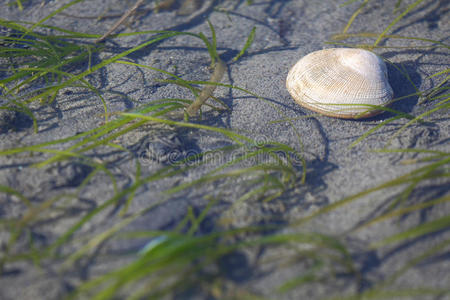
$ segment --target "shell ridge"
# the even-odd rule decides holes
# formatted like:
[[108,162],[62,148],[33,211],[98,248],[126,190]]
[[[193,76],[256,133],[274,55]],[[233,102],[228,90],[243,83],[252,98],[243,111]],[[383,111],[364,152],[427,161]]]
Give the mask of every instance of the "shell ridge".
[[[368,111],[371,107],[387,105],[391,102],[393,95],[392,89],[388,82],[387,69],[384,61],[372,52],[360,49],[334,48],[313,52],[305,56],[296,63],[289,72],[286,84],[288,90],[296,102],[300,105],[326,115],[349,118],[355,117],[359,114]],[[364,116],[371,116],[383,110],[367,112]]]

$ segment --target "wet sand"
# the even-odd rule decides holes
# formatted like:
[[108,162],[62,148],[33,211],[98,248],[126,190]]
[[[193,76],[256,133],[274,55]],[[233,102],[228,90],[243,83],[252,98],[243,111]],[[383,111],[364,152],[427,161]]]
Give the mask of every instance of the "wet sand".
[[[288,144],[303,153],[307,166],[306,181],[270,203],[246,202],[230,213],[233,226],[251,225],[264,220],[280,218],[287,223],[310,214],[319,208],[393,179],[417,168],[414,164],[401,164],[405,160],[415,158],[417,154],[381,153],[370,151],[383,148],[394,134],[408,120],[400,119],[377,131],[352,149],[348,146],[367,131],[394,115],[388,112],[366,120],[344,120],[319,116],[295,104],[285,88],[285,79],[290,68],[303,56],[313,51],[335,46],[326,43],[332,35],[341,31],[360,3],[340,7],[338,1],[300,1],[255,1],[252,6],[243,1],[206,1],[200,9],[189,15],[181,16],[174,10],[140,14],[128,28],[121,26],[119,31],[174,30],[210,33],[206,19],[210,20],[216,29],[218,54],[229,65],[222,82],[244,88],[262,97],[263,101],[238,90],[219,87],[214,93],[230,107],[229,112],[219,113],[206,110],[201,124],[231,129],[260,141],[274,141]],[[445,205],[372,226],[352,234],[345,241],[365,279],[358,287],[353,279],[338,278],[335,285],[311,285],[283,295],[287,299],[314,299],[367,288],[391,274],[416,254],[448,238],[448,231],[378,251],[368,249],[368,244],[421,223],[447,215]],[[32,104],[40,130],[34,135],[31,121],[22,115],[3,112],[0,136],[0,149],[8,149],[72,136],[99,126],[104,120],[102,103],[92,92],[73,86],[66,89],[51,106]],[[75,268],[60,273],[60,263],[45,261],[42,269],[25,262],[7,264],[0,280],[0,299],[58,299],[81,281],[100,273],[105,269],[122,265],[127,259],[110,261],[101,258],[103,254],[139,248],[144,245],[114,240],[100,248],[94,260],[83,261]],[[16,189],[37,204],[63,193],[73,193],[92,169],[76,161],[56,163],[44,168],[29,168],[30,164],[41,161],[49,155],[36,153],[32,155],[0,156],[0,184]],[[103,92],[110,113],[122,111],[163,98],[192,98],[186,89],[154,81],[166,77],[159,73],[120,64],[112,64],[89,76],[90,83]],[[172,132],[142,128],[116,141],[130,152],[106,149],[92,151],[89,156],[108,162],[120,188],[129,187],[136,175],[135,162],[142,152],[142,141],[170,136],[175,154],[213,150],[232,142],[221,134],[178,128]],[[186,80],[208,80],[211,72],[208,53],[200,40],[186,36],[178,36],[151,47],[147,47],[129,56],[127,60],[172,72]],[[232,188],[206,184],[175,195],[130,225],[127,230],[170,229],[183,218],[189,205],[200,211],[206,204],[205,195],[221,197],[223,203],[214,208],[210,222],[214,223],[223,216],[226,207],[249,187],[239,181]],[[445,48],[433,49],[379,48],[375,52],[395,65],[388,65],[389,79],[396,98],[415,93],[415,88],[395,67],[403,67],[420,91],[435,86],[439,79],[427,77],[450,66],[449,53]],[[83,190],[78,199],[68,201],[70,209],[37,223],[32,233],[38,246],[52,242],[84,213],[100,205],[114,195],[111,180],[104,174],[99,174]],[[344,208],[318,217],[299,229],[333,235],[341,235],[376,214],[400,190],[396,188],[374,193]],[[44,23],[75,31],[104,34],[118,18],[95,19],[78,17],[118,14],[127,8],[125,1],[86,1],[70,8],[65,12],[73,17],[57,16]],[[426,123],[410,126],[391,141],[390,148],[413,148],[449,151],[449,112],[441,111]],[[399,22],[390,33],[403,36],[418,36],[442,41],[450,27],[442,2],[430,1],[422,9],[411,12],[405,20]],[[234,281],[240,286],[269,297],[277,297],[273,290],[285,280],[304,271],[298,267],[287,268],[274,264],[260,268],[252,267],[256,259],[254,253],[238,252],[245,262],[239,267],[248,270]],[[224,156],[213,159],[201,168],[150,184],[138,190],[128,211],[135,212],[161,200],[160,193],[169,188],[194,179],[230,158]],[[449,259],[438,259],[416,266],[394,284],[393,288],[408,288],[422,286],[448,288]],[[395,17],[392,12],[396,1],[378,1],[356,19],[349,32],[382,32]],[[9,20],[37,21],[61,6],[61,1],[29,1],[23,12],[3,4],[0,17]],[[118,212],[109,210],[81,228],[76,237],[103,232],[119,221]],[[117,53],[146,41],[152,35],[140,35],[105,41],[110,53]],[[413,203],[448,193],[448,183],[438,180],[407,199]],[[24,213],[25,209],[16,198],[0,193],[1,219],[15,217]],[[431,103],[418,104],[418,97],[412,96],[394,104],[392,108],[416,115],[430,109]],[[143,174],[148,175],[170,162],[165,157],[157,161],[151,159],[143,160]],[[257,29],[254,42],[244,56],[235,63],[231,60],[242,48],[253,26]],[[400,39],[383,42],[379,45],[407,46],[421,42]],[[0,230],[0,245],[5,245],[10,235]],[[75,241],[63,250],[68,254],[78,246]],[[291,122],[272,122],[284,118],[295,118]],[[94,63],[106,58],[108,54],[101,54]],[[299,145],[296,130],[302,139]],[[295,230],[286,226],[286,233]],[[303,167],[298,161],[299,174]]]

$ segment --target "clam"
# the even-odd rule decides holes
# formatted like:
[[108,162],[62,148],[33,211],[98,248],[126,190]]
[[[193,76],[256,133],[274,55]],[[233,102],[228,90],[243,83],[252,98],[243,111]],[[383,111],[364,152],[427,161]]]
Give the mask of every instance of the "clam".
[[375,106],[387,106],[393,98],[393,92],[388,80],[386,64],[378,56],[367,50],[344,48],[332,48],[313,52],[300,59],[289,71],[286,82],[287,89],[298,104],[309,109],[328,116],[351,119],[356,118],[371,117],[383,111]]

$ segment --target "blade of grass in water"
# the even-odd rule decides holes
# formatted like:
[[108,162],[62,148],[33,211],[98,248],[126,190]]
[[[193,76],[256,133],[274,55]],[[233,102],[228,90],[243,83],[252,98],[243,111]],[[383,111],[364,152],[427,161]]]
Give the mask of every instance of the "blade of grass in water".
[[441,218],[422,224],[410,229],[400,233],[391,236],[380,241],[375,242],[370,245],[371,248],[378,248],[390,244],[397,242],[401,242],[406,240],[411,239],[431,233],[450,228],[450,214]]
[[351,4],[360,0],[347,0],[347,1],[339,5],[341,6],[339,7],[343,7]]
[[16,4],[17,4],[19,10],[22,11],[23,10],[23,6],[21,0],[16,0]]
[[388,213],[385,213],[378,217],[376,217],[361,225],[354,229],[356,230],[360,230],[364,228],[372,225],[386,220],[390,220],[394,217],[399,217],[409,213],[422,210],[426,208],[432,207],[439,204],[445,203],[450,201],[450,196],[443,196],[443,197],[430,201],[409,206],[392,211]]
[[232,59],[233,62],[238,60],[240,57],[244,55],[247,50],[251,45],[254,39],[255,35],[256,27],[253,27],[251,32],[248,37],[244,46],[240,52]]
[[68,8],[74,5],[83,1],[85,0],[73,0],[60,8],[51,13],[36,23],[35,23],[28,29],[22,34],[21,38],[22,38],[32,31],[41,24],[50,19],[59,13]]
[[[272,245],[281,245],[297,243],[333,250],[343,256],[343,264],[352,270],[351,258],[343,245],[329,237],[317,234],[305,234],[279,235],[263,238],[259,238],[242,243],[227,245],[220,241],[226,241],[226,237],[244,231],[252,231],[253,229],[242,229],[209,234],[205,236],[193,236],[176,234],[172,232],[156,233],[156,235],[165,237],[134,261],[127,265],[83,284],[76,292],[83,294],[95,289],[95,296],[99,299],[107,298],[112,295],[119,295],[121,290],[145,279],[146,286],[151,285],[151,289],[145,289],[139,293],[141,297],[150,295],[159,289],[164,289],[164,281],[158,280],[161,276],[171,278],[177,282],[181,283],[189,278],[193,278],[193,270],[204,267],[213,262],[215,258],[227,253],[232,250],[243,246]],[[168,294],[170,290],[165,290],[163,294]],[[100,291],[97,286],[104,286]],[[178,283],[171,288],[179,287]],[[194,221],[192,227],[199,221]],[[197,219],[202,218],[202,213]],[[191,263],[195,261],[195,266]]]
[[431,75],[426,78],[430,79],[437,76],[445,74],[450,73],[450,69],[446,69],[444,70],[443,70],[434,74]]
[[444,296],[450,294],[450,290],[443,288],[430,288],[424,287],[422,288],[417,286],[413,288],[403,289],[388,290],[376,289],[372,289],[361,294],[350,296],[345,297],[345,296],[329,298],[329,300],[358,300],[365,299],[363,300],[378,299],[376,300],[385,299],[400,300],[404,299],[407,300],[412,298],[410,297],[414,297],[418,299],[423,299],[418,297],[433,296],[437,297]]
[[0,192],[14,196],[15,196],[21,200],[21,202],[28,207],[31,207],[31,203],[29,199],[19,192],[12,188],[8,187],[9,186],[0,185]]
[[302,224],[318,216],[328,212],[336,210],[336,209],[348,204],[374,192],[383,190],[392,187],[406,184],[413,181],[417,179],[417,177],[421,177],[423,173],[428,173],[441,167],[444,166],[450,162],[450,158],[446,158],[440,161],[431,163],[427,165],[417,169],[407,174],[398,177],[392,180],[377,186],[373,188],[368,189],[361,192],[345,198],[334,203],[326,206],[322,208],[308,216],[292,222],[292,226],[297,226]]
[[395,132],[388,141],[388,144],[396,137],[408,127],[414,123],[418,122],[423,120],[423,118],[432,114],[436,112],[441,111],[445,109],[449,109],[450,107],[450,101],[449,103],[450,98],[447,98],[438,106],[421,114],[417,116],[413,119],[408,122]]
[[363,140],[365,139],[370,135],[379,129],[384,127],[385,125],[390,123],[396,120],[398,120],[402,118],[402,116],[398,115],[396,116],[385,120],[379,124],[370,129],[364,133],[359,137],[351,144],[347,147],[350,149],[354,147],[358,144]]
[[393,20],[386,28],[378,37],[374,43],[373,46],[374,47],[378,46],[378,45],[384,37],[389,31],[392,27],[396,25],[401,19],[411,11],[417,7],[417,6],[423,2],[423,0],[418,0],[416,1],[407,7],[407,9]]
[[[440,46],[450,49],[450,45],[444,44],[443,42],[436,40],[424,38],[410,36],[392,35],[387,34],[383,35],[380,33],[363,32],[359,33],[341,33],[333,35],[332,38],[333,40],[338,41],[347,39],[355,37],[374,38],[377,38],[382,35],[382,39],[401,39],[414,40],[427,42],[439,45]],[[409,47],[413,47],[415,46],[411,46]]]
[[[347,33],[347,32],[354,21],[358,15],[359,15],[370,0],[364,0],[364,1],[360,6],[354,13],[349,20],[342,32],[343,34]],[[354,2],[356,1],[350,0],[343,4],[341,5],[343,6]]]
[[[212,63],[218,58],[216,47],[216,38],[214,28],[211,23],[209,23],[210,27],[213,37],[213,41],[212,45],[202,33],[198,34],[178,32],[162,31],[149,31],[149,33],[157,33],[160,35],[153,40],[152,40],[139,46],[124,52],[111,58],[104,61],[93,67],[91,67],[86,71],[70,78],[58,86],[52,87],[41,93],[36,96],[32,96],[27,102],[31,102],[49,96],[53,98],[56,97],[57,92],[62,88],[67,86],[77,80],[79,80],[93,72],[131,53],[151,44],[176,35],[188,35],[196,37],[202,39],[211,55]],[[213,87],[206,87],[209,89],[213,89]],[[198,106],[200,104],[194,103]],[[33,26],[39,26],[40,24],[36,25]],[[41,74],[37,76],[43,76]],[[11,78],[7,79],[11,81]],[[28,80],[34,80],[32,78]],[[49,95],[52,94],[53,96]]]
[[425,251],[419,255],[415,256],[414,258],[410,260],[402,267],[398,270],[392,275],[388,277],[385,281],[377,285],[378,286],[383,286],[388,285],[393,282],[409,269],[423,261],[431,257],[440,251],[444,250],[446,248],[450,245],[450,239],[447,239],[430,248]]
[[[107,207],[117,202],[118,199],[122,198],[126,195],[133,192],[145,183],[158,180],[182,173],[186,170],[183,169],[173,170],[169,167],[147,177],[141,179],[138,177],[136,182],[130,187],[120,192],[99,207],[92,211],[84,217],[75,225],[71,229],[61,236],[59,240],[54,243],[51,247],[49,247],[48,251],[55,249],[61,245],[77,230],[86,222],[102,211]],[[75,258],[78,258],[88,250],[97,245],[102,241],[109,237],[119,229],[128,224],[135,216],[133,218],[125,220],[116,227],[95,239],[82,250],[82,252],[76,254]],[[158,205],[163,202],[158,202],[150,207],[149,210]]]
[[[161,290],[155,291],[155,295],[166,295],[174,285],[164,286],[164,281],[174,275],[180,275],[181,278],[188,278],[187,275],[191,275],[188,271],[192,270],[187,267],[183,269],[171,266],[171,262],[181,262],[181,265],[187,266],[194,260],[201,257],[201,255],[208,256],[208,255],[215,256],[219,250],[217,245],[206,239],[202,240],[192,234],[196,229],[191,227],[189,235],[190,239],[179,233],[179,235],[171,235],[164,241],[158,244],[147,253],[153,259],[156,257],[167,260],[161,262],[156,266],[152,265],[154,262],[150,260],[144,260],[133,262],[133,268],[123,269],[119,272],[115,272],[113,276],[106,276],[105,282],[111,280],[105,288],[94,285],[89,286],[100,292],[94,295],[100,299],[105,297],[114,296],[119,297],[115,293],[120,291],[120,289],[135,281],[150,278],[155,275],[162,275],[142,289],[137,290],[133,297],[139,298],[144,297],[151,292],[153,288]],[[35,150],[43,152],[54,152],[57,159],[49,161],[46,163],[58,161],[58,159],[74,157],[82,157],[81,153],[102,145],[115,146],[110,143],[112,137],[124,134],[142,125],[146,122],[157,122],[162,123],[155,113],[153,120],[144,120],[135,127],[124,129],[120,128],[140,118],[136,116],[129,116],[123,115],[119,117],[120,122],[111,121],[111,123],[99,129],[92,130],[89,134],[83,135],[79,135],[65,139],[67,141],[72,141],[86,137],[84,141],[78,142],[76,147],[60,151],[55,150],[39,149],[43,147],[47,147],[42,144],[37,147],[32,146],[27,148],[23,148],[17,152],[13,149],[0,152],[0,154],[10,153],[18,153],[22,151],[31,151]],[[171,170],[167,169],[158,173],[155,177],[141,177],[139,169],[139,165],[136,166],[136,183],[124,192],[116,192],[113,198],[109,199],[108,204],[103,207],[103,209],[118,202],[120,198],[127,198],[127,205],[132,201],[134,193],[139,187],[148,182],[168,177],[178,173],[171,173]],[[443,166],[449,162],[442,160],[433,165],[428,165],[420,171],[414,173],[410,175],[378,187],[366,193],[362,191],[356,199],[374,191],[399,185],[414,183],[431,178],[434,168]],[[263,193],[272,188],[274,189],[283,187],[283,180],[277,177],[268,175],[268,171],[274,170],[273,165],[262,165],[258,168],[255,168],[250,171],[261,171],[261,178],[265,180],[262,186],[249,191],[239,198],[244,201],[260,193]],[[124,228],[129,220],[128,219],[119,226],[115,226],[110,230],[91,239],[88,243],[72,256],[78,258],[82,257],[108,238],[114,236],[120,228]],[[97,213],[91,215],[87,215],[79,222],[62,236],[52,247],[56,247],[65,243],[74,231],[75,231],[89,220],[92,220]],[[210,42],[205,35],[201,34],[197,36],[204,40],[213,62],[217,54],[217,47],[216,34],[210,23],[212,34],[212,41]],[[368,298],[385,297],[403,297],[403,295],[412,295],[400,290],[395,292],[378,290],[363,294]],[[433,204],[421,204],[407,208],[400,208],[385,215],[385,218],[401,215],[404,213],[432,205]],[[392,243],[397,243],[408,238],[413,238],[422,233],[431,232],[443,224],[432,226],[432,228],[422,228],[414,232],[410,232]],[[198,226],[205,214],[201,214],[197,219],[191,209],[186,220],[193,226]],[[233,133],[230,133],[220,132],[243,147],[248,141]],[[184,81],[178,77],[178,83],[183,83],[188,88],[195,84],[201,84],[231,87],[226,85],[204,82]],[[277,236],[272,239],[272,242],[289,243],[297,241],[294,237],[288,236],[283,237]],[[243,160],[259,153],[270,153],[270,148],[269,147],[251,152],[241,158]],[[300,283],[302,283],[302,278],[300,277],[292,280],[285,285],[286,289],[295,288]],[[213,130],[210,128],[200,128],[193,125],[184,125],[195,123],[179,122],[165,125],[180,126],[209,130]],[[59,88],[66,86],[75,85],[72,83],[67,85],[61,84],[48,92],[48,96],[54,97]],[[167,102],[167,110],[181,108],[181,103],[176,104]],[[377,38],[382,40],[390,37],[386,33],[390,30],[388,26],[385,33],[380,34]],[[348,30],[353,21],[360,12],[352,16],[344,31]],[[231,163],[217,168],[216,172],[222,171]],[[87,69],[90,73],[86,73],[86,76],[96,70],[94,66]],[[312,281],[316,278],[306,276],[304,282]],[[215,179],[225,178],[223,174],[214,173],[218,177]],[[440,159],[439,153],[432,153],[436,155],[429,158]],[[239,171],[224,174],[231,176],[239,173]],[[46,144],[47,146],[59,144],[54,141]],[[119,135],[111,132],[116,129],[120,129]],[[287,167],[282,171],[287,174],[291,169]],[[356,1],[350,0],[342,5],[347,5]],[[149,262],[151,266],[150,270],[145,268]],[[431,203],[436,204],[440,203],[439,199]],[[40,23],[35,26],[44,27],[40,21]],[[139,64],[130,63],[126,64],[137,66]],[[57,76],[65,74],[54,72]],[[98,284],[104,282],[100,280],[95,282]],[[420,290],[425,294],[430,291]],[[254,31],[252,31],[247,41],[247,43]],[[197,90],[192,88],[194,95]],[[410,185],[410,190],[416,185]],[[421,41],[432,42],[431,40],[423,40]],[[239,161],[234,159],[233,164]],[[403,115],[394,117],[407,117]],[[53,59],[59,59],[58,55]],[[200,184],[207,181],[199,181]],[[82,285],[85,288],[90,285]],[[304,173],[307,168],[303,167]],[[126,35],[115,35],[118,37]],[[244,49],[248,46],[246,42]],[[188,99],[183,104],[187,104]],[[445,100],[440,104],[445,104]],[[90,134],[92,138],[87,138]],[[271,243],[267,239],[266,243]],[[395,119],[383,124],[394,121]],[[116,60],[111,62],[120,62]],[[162,106],[158,108],[165,109]],[[207,249],[212,252],[206,252]],[[161,31],[159,34],[164,35]],[[340,207],[338,204],[335,208]],[[262,240],[259,244],[263,244]],[[364,3],[370,2],[367,0]],[[397,4],[401,3],[398,0]],[[75,82],[80,80],[75,79]],[[402,195],[407,195],[407,192]],[[346,203],[353,201],[349,200]],[[391,23],[392,26],[396,25]],[[375,130],[381,127],[377,127]]]

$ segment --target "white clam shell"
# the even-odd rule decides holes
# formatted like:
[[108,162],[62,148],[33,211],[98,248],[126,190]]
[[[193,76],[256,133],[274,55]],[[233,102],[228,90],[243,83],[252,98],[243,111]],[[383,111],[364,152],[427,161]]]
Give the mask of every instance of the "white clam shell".
[[368,50],[345,48],[332,48],[313,52],[300,59],[289,71],[286,82],[287,89],[296,102],[302,106],[325,115],[342,118],[357,118],[368,117],[378,114],[383,110],[374,109],[372,105],[385,106],[389,104],[393,97],[393,92],[388,80],[386,64],[377,56]]

